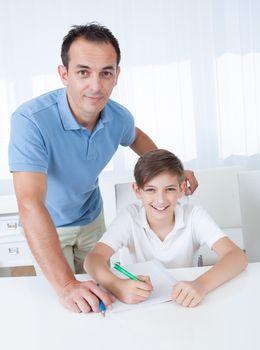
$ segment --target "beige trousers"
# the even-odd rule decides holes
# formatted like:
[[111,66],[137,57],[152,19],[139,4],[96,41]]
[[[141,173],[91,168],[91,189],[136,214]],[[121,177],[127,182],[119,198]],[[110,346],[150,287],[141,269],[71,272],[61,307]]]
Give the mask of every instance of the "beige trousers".
[[[105,231],[105,225],[103,211],[101,213],[94,221],[87,225],[82,226],[62,227],[57,228],[57,232],[60,240],[61,247],[66,258],[71,268],[74,273],[79,274],[86,273],[84,270],[83,265],[85,257],[90,250],[94,247],[97,242],[102,236]],[[33,264],[37,275],[42,275],[42,272],[38,264],[33,257]]]

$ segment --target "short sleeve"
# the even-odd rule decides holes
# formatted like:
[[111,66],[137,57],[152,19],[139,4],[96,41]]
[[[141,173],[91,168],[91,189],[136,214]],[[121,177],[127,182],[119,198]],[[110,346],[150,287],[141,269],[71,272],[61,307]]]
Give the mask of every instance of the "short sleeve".
[[210,216],[208,214],[204,209],[198,206],[197,206],[193,208],[192,219],[192,223],[193,231],[200,245],[204,245],[205,244],[211,249],[215,242],[221,238],[226,236],[226,235]]
[[34,121],[18,113],[13,113],[11,120],[11,127],[9,147],[9,168],[11,172],[20,171],[38,172],[47,173],[48,165],[48,156],[44,140],[40,131]]
[[121,248],[130,246],[129,245],[129,244],[131,237],[131,229],[132,225],[131,221],[131,217],[128,211],[127,210],[123,210],[114,220],[103,235],[99,242],[103,243],[109,246],[116,252]]
[[125,129],[120,144],[125,147],[131,145],[134,141],[136,137],[136,132],[134,119],[131,113],[128,110],[127,121],[125,124]]

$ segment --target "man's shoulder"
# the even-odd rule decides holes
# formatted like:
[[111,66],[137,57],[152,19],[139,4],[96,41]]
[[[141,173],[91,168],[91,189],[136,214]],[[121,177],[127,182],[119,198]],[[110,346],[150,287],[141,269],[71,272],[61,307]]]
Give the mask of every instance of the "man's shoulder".
[[125,107],[119,103],[113,100],[109,99],[106,106],[106,110],[108,113],[112,112],[112,115],[116,116],[127,117],[132,117],[132,115],[130,111]]
[[63,89],[58,89],[46,93],[32,99],[26,102],[21,105],[15,110],[14,114],[19,114],[25,116],[29,118],[38,113],[48,109],[57,104],[57,101],[59,96]]

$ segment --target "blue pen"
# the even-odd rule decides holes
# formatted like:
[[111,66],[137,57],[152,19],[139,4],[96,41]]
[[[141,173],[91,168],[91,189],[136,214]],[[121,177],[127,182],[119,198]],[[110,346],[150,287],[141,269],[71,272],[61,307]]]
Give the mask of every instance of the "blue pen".
[[99,300],[99,308],[101,313],[104,318],[105,316],[106,309],[105,305],[102,300]]

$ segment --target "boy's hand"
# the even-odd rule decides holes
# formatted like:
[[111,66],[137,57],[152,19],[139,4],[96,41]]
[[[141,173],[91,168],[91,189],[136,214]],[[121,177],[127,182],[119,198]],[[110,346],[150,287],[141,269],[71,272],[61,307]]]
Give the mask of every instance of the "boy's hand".
[[195,281],[180,281],[174,286],[172,296],[172,300],[177,303],[183,306],[188,307],[193,307],[200,303],[200,302],[204,297],[206,294],[206,292],[203,287],[199,282]]
[[115,288],[114,295],[121,301],[128,304],[135,304],[143,301],[147,299],[150,295],[153,289],[150,279],[148,276],[136,276],[142,281],[137,281],[129,279],[122,279],[118,280],[115,286]]

